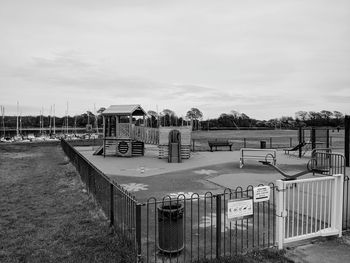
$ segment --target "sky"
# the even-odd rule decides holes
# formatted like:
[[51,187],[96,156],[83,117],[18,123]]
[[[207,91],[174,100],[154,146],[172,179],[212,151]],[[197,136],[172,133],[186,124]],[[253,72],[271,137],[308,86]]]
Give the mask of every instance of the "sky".
[[244,113],[252,118],[266,120],[283,116],[294,116],[295,112],[302,110],[308,111],[335,110],[350,115],[350,1],[346,0],[195,0],[94,0],[0,0],[0,105],[5,106],[5,115],[17,115],[17,101],[21,115],[49,115],[54,104],[56,116],[73,115],[117,104],[139,104],[146,110],[160,111],[171,108],[180,118],[194,106],[202,111],[204,119],[217,117],[222,113],[229,113],[233,110]]

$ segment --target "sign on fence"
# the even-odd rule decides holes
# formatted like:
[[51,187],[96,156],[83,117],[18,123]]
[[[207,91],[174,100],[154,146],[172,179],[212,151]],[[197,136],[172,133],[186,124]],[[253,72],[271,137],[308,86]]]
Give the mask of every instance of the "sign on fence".
[[254,202],[259,202],[268,201],[270,198],[270,186],[258,186],[253,188],[253,198]]
[[227,209],[228,220],[229,219],[236,219],[253,215],[253,204],[252,199],[230,199],[232,200],[228,200]]

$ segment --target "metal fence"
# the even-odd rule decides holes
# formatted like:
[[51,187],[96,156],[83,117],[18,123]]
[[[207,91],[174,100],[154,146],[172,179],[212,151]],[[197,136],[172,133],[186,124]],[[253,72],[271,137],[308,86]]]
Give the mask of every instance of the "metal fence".
[[[140,204],[133,196],[105,175],[77,151],[67,142],[62,139],[61,144],[64,151],[75,166],[88,190],[94,197],[110,220],[111,225],[118,229],[124,235],[135,244],[135,261],[137,256],[139,262],[195,262],[201,259],[211,259],[243,253],[253,248],[264,248],[276,245],[276,199],[278,189],[273,183],[269,184],[271,193],[269,201],[253,203],[253,215],[247,218],[233,220],[228,218],[227,206],[229,200],[239,200],[253,197],[253,185],[246,188],[227,189],[220,193],[207,192],[188,195],[169,196],[159,199],[152,197]],[[344,175],[343,193],[344,191],[342,219],[344,231],[350,229],[349,200],[349,177]],[[329,158],[318,152],[318,164],[329,164]],[[342,167],[342,163],[336,157],[331,163],[330,167],[337,166]]]
[[[290,148],[295,146],[299,144],[299,140],[297,136],[293,137],[283,136],[276,136],[274,137],[239,137],[217,138],[220,140],[227,140],[232,142],[232,149],[237,150],[241,148],[260,148],[262,140],[267,148],[276,149]],[[207,141],[214,140],[213,138],[191,138],[191,150],[196,151],[209,151],[210,148]],[[342,138],[335,137],[329,136],[329,146],[333,149],[344,149],[344,142]],[[309,134],[305,139],[306,141],[310,140]],[[317,147],[325,147],[327,146],[317,145]],[[227,150],[227,148],[223,148],[223,150]]]
[[118,229],[120,233],[133,242],[135,242],[135,260],[136,258],[137,250],[140,246],[136,244],[137,240],[137,232],[140,233],[140,230],[136,230],[141,226],[136,222],[140,222],[140,205],[134,197],[115,182],[109,178],[72,147],[67,141],[61,139],[61,146],[65,153],[76,168],[80,175],[81,179],[86,186],[88,193],[92,195],[100,206],[105,214],[108,218],[112,227]]
[[[189,196],[181,195],[172,197],[168,196],[161,199],[149,198],[142,208],[142,212],[146,219],[142,228],[142,234],[145,238],[142,244],[142,249],[145,262],[195,262],[201,259],[212,259],[224,256],[230,256],[243,253],[253,248],[265,248],[274,246],[275,242],[275,187],[270,183],[271,197],[269,201],[257,203],[253,203],[253,216],[245,218],[234,220],[228,218],[228,211],[227,207],[228,201],[253,198],[253,186],[249,186],[245,189],[239,187],[233,190],[227,189],[222,193],[216,194],[209,192],[202,194],[194,193]],[[178,207],[178,217],[173,209],[172,213],[172,218],[164,214],[163,207]]]

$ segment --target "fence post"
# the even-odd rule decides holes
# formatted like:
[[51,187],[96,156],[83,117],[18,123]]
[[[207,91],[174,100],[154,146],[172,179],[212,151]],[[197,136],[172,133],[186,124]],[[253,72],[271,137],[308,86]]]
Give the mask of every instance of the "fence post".
[[284,188],[284,184],[282,180],[277,180],[276,183],[276,196],[277,200],[276,205],[276,224],[276,239],[278,247],[278,249],[283,249],[284,231],[284,219],[283,202]]
[[219,258],[221,254],[221,195],[219,194],[217,195],[216,196],[216,258]]
[[[299,145],[304,142],[305,138],[304,137],[304,133],[302,127],[299,127],[298,133]],[[299,147],[299,158],[303,157],[302,156],[302,147]]]
[[290,137],[290,149],[292,146],[292,137]]
[[270,149],[272,149],[272,137],[270,137]]
[[141,258],[141,206],[143,205],[139,204],[136,204],[136,237],[137,255],[137,262],[140,262]]
[[244,138],[244,147],[242,148],[246,148],[246,138]]
[[110,226],[114,226],[114,187],[112,183],[110,183]]
[[335,205],[334,218],[334,228],[339,231],[339,237],[343,236],[342,235],[342,223],[343,213],[342,215],[343,209],[342,205],[343,203],[343,187],[344,175],[342,174],[336,174],[338,175],[334,175],[335,179],[335,185],[334,183],[335,188],[333,193],[335,194],[334,198],[335,202],[334,207]]

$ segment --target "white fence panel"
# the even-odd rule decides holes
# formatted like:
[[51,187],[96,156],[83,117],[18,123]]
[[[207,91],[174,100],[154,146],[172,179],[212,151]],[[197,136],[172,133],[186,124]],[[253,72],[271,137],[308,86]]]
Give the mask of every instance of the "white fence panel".
[[291,242],[319,236],[337,235],[341,236],[342,230],[342,213],[343,191],[343,174],[320,177],[315,178],[285,181],[279,180],[276,182],[277,190],[277,206],[276,210],[277,220],[277,235],[276,239],[278,243],[278,247],[282,250],[284,244]]

